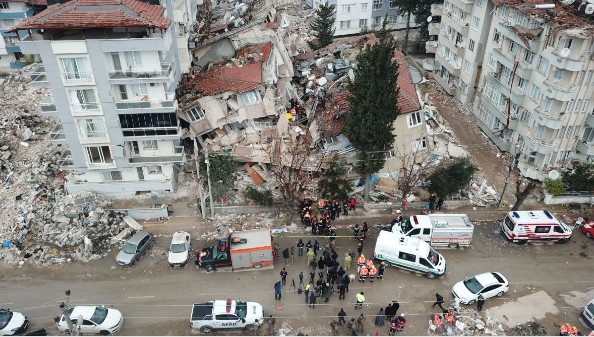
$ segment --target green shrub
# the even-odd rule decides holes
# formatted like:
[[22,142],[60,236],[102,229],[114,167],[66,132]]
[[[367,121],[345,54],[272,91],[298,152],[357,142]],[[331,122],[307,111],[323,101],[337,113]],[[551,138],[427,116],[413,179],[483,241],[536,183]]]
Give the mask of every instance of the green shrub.
[[273,203],[273,199],[272,192],[269,190],[258,190],[258,189],[251,186],[248,186],[245,191],[244,194],[247,198],[253,201],[258,204],[266,206],[271,206]]
[[554,196],[558,196],[565,192],[565,189],[563,181],[562,179],[553,180],[549,178],[545,178],[544,184],[545,186],[546,191],[550,194]]

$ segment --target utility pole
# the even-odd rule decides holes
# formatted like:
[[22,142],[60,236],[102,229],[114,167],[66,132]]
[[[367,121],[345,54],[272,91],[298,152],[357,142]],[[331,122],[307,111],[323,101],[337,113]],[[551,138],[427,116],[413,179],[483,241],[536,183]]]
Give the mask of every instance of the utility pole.
[[195,161],[198,186],[198,191],[199,203],[198,207],[200,208],[201,212],[203,218],[206,218],[206,212],[205,197],[202,184],[200,177],[200,173],[199,152],[196,138],[195,137],[193,141],[194,143],[194,149]]
[[209,193],[210,207],[210,217],[214,219],[214,205],[213,201],[211,184],[210,173],[209,155],[207,146],[205,146],[205,162],[207,170],[207,177]]
[[[68,328],[68,333],[72,336],[78,336],[79,332],[80,325],[79,324],[83,322],[77,322],[77,325],[76,330],[70,316],[71,313],[67,310],[69,309],[68,303],[70,298],[71,292],[68,288],[65,292],[66,297],[66,301],[59,304],[59,308],[61,309]],[[56,316],[54,319],[57,324],[60,320],[60,316]]]
[[497,206],[498,210],[500,208],[503,200],[504,194],[506,190],[513,171],[515,167],[517,158],[516,154],[519,146],[515,146],[514,149],[515,150],[513,156],[512,155],[512,160],[509,167],[509,171],[507,176],[505,180],[501,195],[500,194],[499,200]]

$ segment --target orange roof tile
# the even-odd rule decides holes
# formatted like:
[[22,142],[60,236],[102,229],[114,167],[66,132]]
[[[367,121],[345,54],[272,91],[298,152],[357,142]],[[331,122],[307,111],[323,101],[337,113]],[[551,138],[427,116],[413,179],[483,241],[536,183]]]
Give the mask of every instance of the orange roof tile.
[[195,86],[198,92],[205,96],[209,96],[227,91],[241,93],[255,89],[262,84],[262,71],[263,65],[269,58],[272,51],[272,43],[268,42],[260,45],[251,45],[244,47],[235,53],[235,62],[226,61],[213,65],[206,73],[195,75]]
[[397,99],[397,103],[400,109],[401,115],[420,110],[421,106],[418,97],[415,85],[412,82],[405,55],[400,50],[395,50],[394,55],[395,60],[399,65],[399,73],[397,79],[397,84],[399,91]]
[[72,0],[65,3],[50,7],[38,14],[22,21],[15,27],[11,29],[11,32],[30,29],[82,29],[128,27],[139,27],[167,29],[171,21],[164,16],[165,7],[153,5],[137,0]]

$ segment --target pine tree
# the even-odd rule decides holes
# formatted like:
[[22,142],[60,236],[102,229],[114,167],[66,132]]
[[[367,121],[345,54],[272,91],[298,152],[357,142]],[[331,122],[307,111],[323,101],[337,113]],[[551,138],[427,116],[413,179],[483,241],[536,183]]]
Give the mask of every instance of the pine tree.
[[[398,91],[396,83],[398,68],[398,64],[393,61],[395,42],[393,38],[385,29],[385,22],[379,34],[379,42],[364,49],[357,57],[357,66],[355,70],[355,80],[349,83],[349,89],[351,94],[348,99],[349,103],[349,112],[346,116],[343,131],[358,152],[358,163],[355,168],[368,182],[371,174],[377,172],[384,167],[385,159],[385,152],[392,148],[395,137],[393,133],[393,124],[400,111],[397,105],[397,99]],[[365,185],[365,202],[369,196],[369,184]]]
[[318,7],[315,11],[316,18],[314,20],[310,25],[310,27],[314,32],[314,36],[318,39],[318,44],[312,47],[316,49],[322,48],[332,43],[333,41],[333,36],[335,32],[334,24],[335,20],[335,12],[336,6],[333,4],[329,4],[326,2]]
[[441,198],[445,198],[458,192],[466,187],[470,184],[472,177],[478,168],[470,159],[466,157],[456,158],[443,163],[427,178],[430,182],[429,187],[429,191],[434,192]]
[[318,182],[318,186],[320,194],[323,198],[333,200],[346,200],[349,194],[352,190],[352,187],[350,183],[346,178],[346,171],[343,165],[339,161],[337,156],[335,155],[331,160],[327,168],[322,173]]

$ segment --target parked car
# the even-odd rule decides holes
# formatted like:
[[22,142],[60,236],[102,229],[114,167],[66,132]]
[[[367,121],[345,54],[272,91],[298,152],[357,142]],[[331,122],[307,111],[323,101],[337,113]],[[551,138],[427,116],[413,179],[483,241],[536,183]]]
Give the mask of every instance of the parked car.
[[456,283],[453,288],[452,292],[455,298],[458,298],[462,304],[471,304],[475,303],[479,295],[483,295],[484,300],[495,296],[500,297],[509,290],[509,282],[501,273],[495,272],[488,272],[486,273],[479,274],[460,282]]
[[145,252],[153,245],[155,240],[153,235],[145,231],[141,231],[136,232],[130,239],[128,239],[116,257],[117,264],[121,266],[128,267],[134,265]]
[[[58,329],[64,332],[69,332],[69,328],[66,319],[66,315],[69,315],[74,328],[76,329],[80,328],[80,333],[85,334],[99,334],[104,335],[115,334],[122,328],[124,319],[122,313],[118,310],[101,306],[93,306],[76,306],[65,310],[58,321]],[[82,318],[82,322],[77,321]]]
[[15,335],[24,333],[27,329],[28,323],[27,317],[22,314],[18,312],[13,312],[8,309],[0,309],[0,335],[2,336]]
[[191,237],[189,233],[181,231],[174,233],[168,252],[168,262],[170,266],[175,267],[184,267],[188,260],[189,254],[191,250]]
[[585,236],[591,239],[594,237],[594,222],[590,222],[592,221],[585,223],[580,225],[581,231]]

